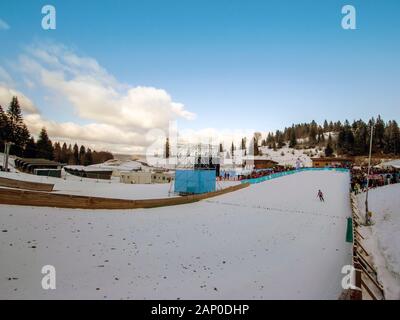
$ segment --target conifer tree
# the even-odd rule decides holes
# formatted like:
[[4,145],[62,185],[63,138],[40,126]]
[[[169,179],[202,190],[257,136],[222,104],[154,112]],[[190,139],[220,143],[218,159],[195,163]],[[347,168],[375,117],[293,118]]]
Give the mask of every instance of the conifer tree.
[[78,165],[79,163],[79,148],[77,144],[75,143],[73,147],[72,156],[72,162],[74,165]]
[[80,165],[84,165],[85,163],[85,158],[86,150],[84,146],[82,144],[79,150],[79,163]]
[[22,155],[26,144],[30,137],[30,134],[26,126],[23,121],[23,118],[21,108],[19,104],[18,98],[14,95],[7,111],[7,118],[8,130],[6,131],[7,135],[7,140],[13,143],[10,150],[10,154],[14,154],[18,156]]
[[84,165],[87,166],[93,164],[93,161],[92,152],[90,148],[88,148],[85,154],[85,158]]
[[327,144],[325,150],[325,156],[328,157],[332,156],[333,153],[332,140],[331,134],[329,134]]
[[39,136],[38,140],[36,144],[37,148],[37,156],[40,158],[48,159],[49,160],[53,160],[54,158],[54,149],[51,141],[48,136],[46,129],[43,127],[39,135]]
[[26,144],[23,154],[24,157],[27,158],[37,158],[37,152],[38,154],[37,147],[37,146],[33,137],[30,137],[30,138]]
[[290,148],[294,148],[297,144],[296,133],[294,127],[292,127],[292,130],[290,132],[290,139],[289,146]]
[[169,139],[167,136],[165,146],[165,158],[167,158],[167,160],[170,156],[170,148]]

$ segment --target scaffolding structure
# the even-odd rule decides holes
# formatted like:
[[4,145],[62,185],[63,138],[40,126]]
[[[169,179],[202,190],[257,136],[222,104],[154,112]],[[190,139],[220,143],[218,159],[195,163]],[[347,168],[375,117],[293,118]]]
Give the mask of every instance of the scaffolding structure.
[[193,143],[178,143],[176,149],[176,154],[172,155],[172,157],[175,157],[175,169],[195,169],[196,167],[203,166],[211,164],[219,164],[219,146],[215,145],[200,143],[195,144]]

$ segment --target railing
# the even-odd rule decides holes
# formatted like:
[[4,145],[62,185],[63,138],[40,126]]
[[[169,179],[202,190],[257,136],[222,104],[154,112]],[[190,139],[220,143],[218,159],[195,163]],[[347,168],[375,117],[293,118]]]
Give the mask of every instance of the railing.
[[374,300],[380,300],[384,299],[384,290],[381,283],[379,282],[375,268],[370,260],[370,254],[364,247],[362,243],[364,238],[358,229],[363,225],[363,220],[361,217],[358,206],[356,197],[353,192],[350,195],[350,201],[352,213],[353,241],[353,265],[355,272],[355,289],[350,290],[350,300],[361,300],[365,298],[364,295],[369,297]]
[[9,188],[13,188],[29,190],[40,191],[44,191],[49,192],[53,191],[54,185],[54,184],[41,183],[37,182],[25,181],[0,177],[0,186]]
[[250,184],[239,184],[220,190],[207,193],[177,197],[154,199],[146,199],[134,200],[107,198],[86,196],[82,196],[63,194],[47,192],[0,188],[0,204],[18,205],[65,208],[96,209],[127,209],[150,208],[169,206],[192,203],[209,198],[232,192],[248,187]]
[[257,178],[254,178],[241,180],[241,183],[247,183],[254,184],[259,183],[281,177],[301,172],[308,171],[334,171],[345,172],[349,172],[349,169],[343,168],[338,168],[327,167],[323,168],[301,168],[294,170],[280,172]]

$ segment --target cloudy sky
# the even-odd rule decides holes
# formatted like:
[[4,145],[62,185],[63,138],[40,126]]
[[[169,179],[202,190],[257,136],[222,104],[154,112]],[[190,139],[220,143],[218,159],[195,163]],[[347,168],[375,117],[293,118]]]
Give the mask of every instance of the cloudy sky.
[[13,94],[19,97],[29,129],[35,135],[44,125],[54,140],[84,143],[93,147],[123,153],[143,152],[157,133],[165,132],[175,120],[179,130],[192,140],[196,138],[231,141],[254,131],[271,131],[300,122],[367,118],[381,114],[384,119],[400,120],[400,41],[400,1],[350,1],[357,11],[357,30],[343,30],[341,25],[343,1],[290,1],[186,1],[182,0],[154,1],[51,1],[56,9],[56,30],[44,30],[41,26],[43,1],[19,0],[0,2],[0,104],[6,109]]

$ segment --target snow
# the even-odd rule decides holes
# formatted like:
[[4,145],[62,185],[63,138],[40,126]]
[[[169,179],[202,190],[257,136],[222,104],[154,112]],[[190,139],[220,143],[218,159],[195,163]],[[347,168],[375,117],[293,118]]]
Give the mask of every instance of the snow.
[[106,170],[127,171],[137,170],[142,169],[148,168],[149,167],[145,166],[139,162],[132,160],[121,161],[113,159],[114,160],[109,160],[103,163],[92,165],[87,167],[89,168],[98,169],[100,168]]
[[[0,250],[0,299],[179,299],[337,299],[341,292],[342,266],[351,263],[351,244],[345,243],[346,219],[350,214],[348,194],[349,174],[330,171],[304,172],[258,184],[232,193],[191,204],[161,208],[130,210],[78,210],[0,205],[0,232]],[[56,268],[57,290],[45,290],[41,289],[41,267],[51,264]],[[325,193],[326,203],[318,202],[316,195],[318,188]]]
[[296,168],[296,162],[299,158],[303,167],[312,167],[312,160],[305,152],[316,151],[312,149],[312,150],[295,149],[285,146],[280,149],[274,150],[267,147],[261,147],[260,150],[262,151],[263,155],[267,155],[267,158],[277,162],[281,165],[290,165]]
[[400,167],[400,159],[395,160],[389,161],[388,161],[381,164],[380,163],[380,167],[386,168],[391,167],[399,169]]
[[[399,300],[400,298],[400,199],[400,184],[395,184],[373,189],[369,191],[369,210],[373,213],[372,218],[374,224],[370,227],[363,227],[362,231],[365,238],[365,244],[367,249],[372,254],[375,266],[377,270],[379,280],[383,285],[385,292],[385,298]],[[360,212],[365,212],[365,194],[360,194],[357,199]]]
[[[53,193],[76,195],[81,195],[99,197],[134,200],[145,199],[151,199],[172,197],[176,197],[177,195],[173,193],[174,188],[170,183],[150,184],[128,184],[120,183],[118,178],[113,180],[109,180],[82,178],[72,175],[67,174],[67,178],[63,179],[59,178],[38,176],[19,172],[12,173],[0,172],[0,177],[2,177],[19,180],[54,184]],[[241,183],[238,181],[217,181],[217,190]]]
[[77,165],[68,165],[64,168],[75,170],[86,171],[86,172],[101,171],[110,171],[112,170],[102,167],[89,166]]
[[[14,167],[14,156],[9,156],[9,159],[8,168],[10,171],[11,172],[16,172],[16,169]],[[0,165],[4,166],[4,153],[0,153]]]

